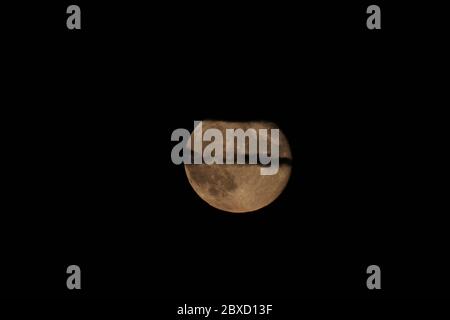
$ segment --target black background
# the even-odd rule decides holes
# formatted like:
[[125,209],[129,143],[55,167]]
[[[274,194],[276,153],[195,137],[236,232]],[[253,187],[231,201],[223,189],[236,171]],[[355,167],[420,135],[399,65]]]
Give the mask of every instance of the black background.
[[[442,217],[444,213],[437,200],[443,193],[435,179],[439,179],[437,143],[441,128],[431,109],[438,103],[439,84],[428,86],[438,77],[441,37],[437,7],[376,2],[382,8],[382,30],[366,30],[366,9],[371,3],[318,2],[301,4],[270,2],[173,2],[158,6],[128,2],[76,2],[82,9],[82,30],[66,30],[67,2],[35,3],[12,7],[5,22],[6,66],[2,123],[6,159],[2,241],[4,248],[2,293],[6,296],[85,298],[120,297],[143,297],[181,302],[272,302],[277,299],[322,298],[442,297],[446,295],[446,229]],[[276,122],[288,137],[294,155],[293,174],[285,191],[274,203],[256,213],[239,215],[225,213],[208,206],[192,190],[181,166],[172,165],[170,135],[175,128],[192,129],[194,120],[210,119],[267,120]],[[66,290],[66,268],[75,263],[82,269],[82,291]],[[366,268],[375,263],[382,269],[382,291],[366,290]]]

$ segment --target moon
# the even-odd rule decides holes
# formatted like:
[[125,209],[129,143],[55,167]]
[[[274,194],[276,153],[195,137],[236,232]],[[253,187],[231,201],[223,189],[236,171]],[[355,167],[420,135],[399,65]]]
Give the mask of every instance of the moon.
[[[210,205],[221,210],[234,213],[239,213],[252,212],[260,209],[268,205],[278,198],[286,186],[291,174],[291,164],[292,156],[289,144],[284,134],[280,129],[279,134],[279,156],[280,160],[278,173],[271,175],[261,175],[260,170],[261,164],[184,164],[185,170],[189,183],[200,198]],[[203,121],[203,131],[205,131],[209,128],[215,128],[220,130],[225,138],[225,129],[237,129],[241,128],[245,131],[249,128],[257,129],[279,129],[277,125],[271,122],[262,121],[242,122],[234,122],[210,120]]]

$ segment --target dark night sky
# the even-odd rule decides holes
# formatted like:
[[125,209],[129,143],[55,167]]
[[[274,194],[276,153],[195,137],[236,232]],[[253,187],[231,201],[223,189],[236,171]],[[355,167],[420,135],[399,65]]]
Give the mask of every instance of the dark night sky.
[[[1,291],[20,295],[101,297],[128,296],[179,299],[259,299],[325,297],[398,297],[443,294],[438,284],[446,271],[443,256],[446,235],[432,198],[438,195],[429,188],[433,168],[425,165],[432,148],[417,130],[429,124],[430,119],[414,106],[430,102],[418,73],[428,71],[418,61],[420,44],[433,42],[424,28],[407,27],[397,18],[406,7],[383,4],[383,30],[372,33],[365,29],[366,5],[316,3],[298,6],[269,3],[237,4],[153,5],[145,8],[125,2],[116,5],[76,1],[82,8],[83,29],[79,33],[65,31],[65,3],[31,8],[45,11],[45,18],[37,19],[32,10],[21,12],[28,22],[15,30],[22,38],[11,36],[20,63],[9,84],[16,106],[6,111],[9,174],[4,215],[8,245],[3,265],[9,275]],[[192,129],[194,119],[268,120],[277,123],[289,139],[294,157],[292,177],[284,193],[271,205],[252,215],[230,215],[206,205],[190,187],[181,166],[172,165],[170,133],[177,128]],[[66,292],[65,269],[71,263],[82,266],[84,288],[81,293]],[[367,292],[365,268],[374,263],[382,268],[382,292]],[[31,267],[37,275],[31,288],[27,276]],[[28,28],[38,22],[40,27]]]

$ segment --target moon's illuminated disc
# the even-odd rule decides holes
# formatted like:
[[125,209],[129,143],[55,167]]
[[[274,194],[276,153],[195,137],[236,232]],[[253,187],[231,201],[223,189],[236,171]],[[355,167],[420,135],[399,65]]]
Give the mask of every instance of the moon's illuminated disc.
[[[273,175],[260,175],[261,164],[185,164],[185,168],[186,174],[191,185],[197,194],[210,205],[218,209],[230,212],[241,213],[254,211],[262,208],[268,205],[276,199],[284,189],[289,179],[291,172],[291,161],[292,157],[290,148],[287,139],[280,129],[279,136],[279,154],[280,160],[279,169],[277,173]],[[249,128],[258,129],[279,129],[278,126],[270,122],[231,122],[207,120],[202,123],[204,132],[209,128],[215,128],[221,131],[225,142],[225,129],[236,129],[240,128],[245,131]],[[203,142],[204,147],[209,143]],[[224,141],[224,155],[226,147]]]

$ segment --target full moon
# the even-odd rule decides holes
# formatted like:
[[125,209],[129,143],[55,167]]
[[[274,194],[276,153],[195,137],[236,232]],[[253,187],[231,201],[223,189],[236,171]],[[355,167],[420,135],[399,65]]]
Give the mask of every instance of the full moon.
[[[190,184],[199,197],[210,205],[218,209],[229,212],[238,213],[250,212],[258,210],[270,204],[282,193],[288,182],[291,172],[291,164],[292,156],[289,144],[284,134],[279,130],[279,156],[280,160],[278,173],[271,175],[261,175],[260,169],[262,164],[185,164],[185,171]],[[245,131],[250,128],[257,130],[262,129],[279,129],[277,125],[271,122],[262,121],[242,122],[231,122],[225,121],[205,120],[203,123],[203,129],[214,128],[219,129],[225,137],[225,129],[242,129]]]

